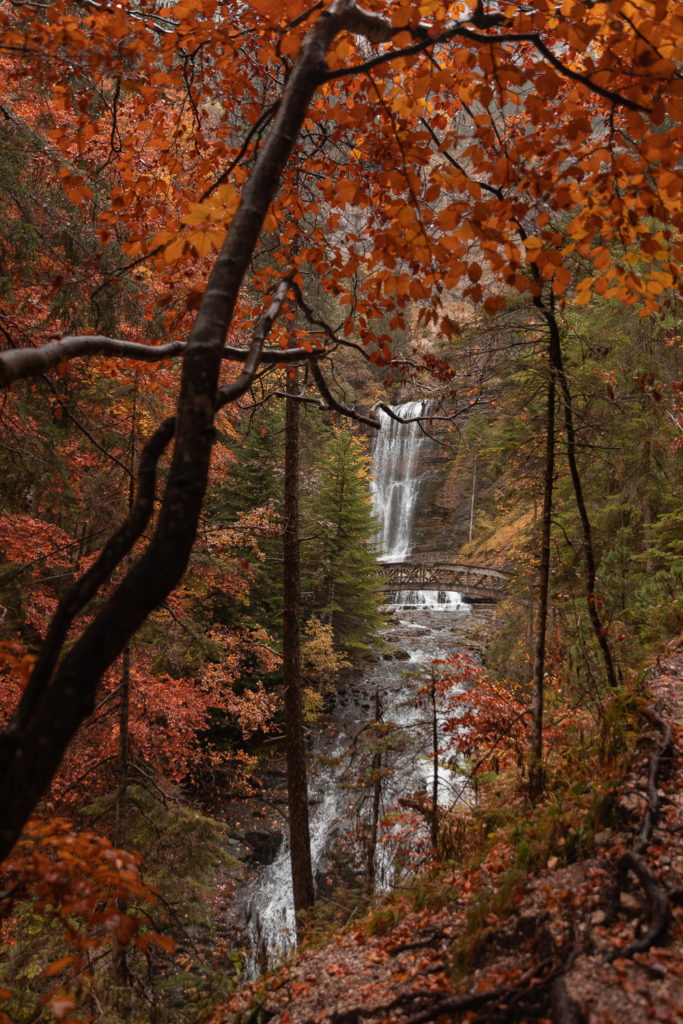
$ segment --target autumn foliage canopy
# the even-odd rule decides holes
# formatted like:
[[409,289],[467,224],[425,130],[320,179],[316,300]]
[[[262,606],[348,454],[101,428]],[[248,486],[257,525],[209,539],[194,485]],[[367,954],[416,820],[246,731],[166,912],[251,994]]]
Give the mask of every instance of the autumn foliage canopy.
[[[1,326],[0,383],[55,372],[69,377],[84,356],[99,356],[97,380],[126,380],[161,360],[183,361],[179,393],[169,369],[141,374],[145,389],[159,394],[158,419],[147,423],[131,511],[63,595],[0,751],[2,850],[6,854],[54,773],[73,733],[93,709],[96,686],[138,628],[177,586],[191,556],[211,462],[217,412],[243,396],[255,380],[293,362],[306,366],[306,385],[324,405],[378,426],[373,412],[348,409],[329,381],[336,354],[351,346],[398,379],[408,366],[392,340],[410,319],[446,340],[458,331],[456,299],[495,314],[518,294],[546,306],[588,302],[594,292],[651,313],[678,291],[681,254],[681,147],[683,14],[671,0],[596,2],[411,2],[181,0],[177,3],[0,3],[0,60],[9,89],[0,108],[7,129],[28,151],[27,172],[49,189],[49,203],[28,199],[36,235],[47,239],[29,273],[7,274]],[[172,449],[163,492],[157,482],[159,459]],[[96,611],[74,625],[96,594],[101,598]]]

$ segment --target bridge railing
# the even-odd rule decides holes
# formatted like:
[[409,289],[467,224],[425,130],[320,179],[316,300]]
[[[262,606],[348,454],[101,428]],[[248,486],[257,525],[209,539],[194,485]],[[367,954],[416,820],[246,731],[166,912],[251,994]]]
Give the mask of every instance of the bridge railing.
[[380,564],[383,581],[383,589],[426,589],[457,590],[463,588],[500,593],[504,592],[511,573],[504,568],[463,563],[429,562],[430,563],[408,562],[393,563],[385,562]]

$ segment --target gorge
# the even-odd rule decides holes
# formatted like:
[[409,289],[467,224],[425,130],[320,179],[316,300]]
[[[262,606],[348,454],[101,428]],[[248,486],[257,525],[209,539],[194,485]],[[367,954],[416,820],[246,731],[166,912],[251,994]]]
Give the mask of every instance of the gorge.
[[[456,591],[404,590],[387,594],[387,619],[377,657],[346,674],[334,697],[332,709],[313,734],[309,772],[311,851],[318,890],[325,892],[332,862],[346,859],[341,872],[367,871],[377,891],[390,886],[395,872],[390,835],[372,846],[373,864],[367,864],[368,829],[375,829],[404,795],[425,791],[431,777],[429,722],[416,697],[418,685],[429,673],[431,662],[458,649],[480,657],[491,612],[490,604],[469,605]],[[430,449],[435,446],[418,418],[429,414],[428,402],[412,401],[392,409],[398,419],[381,411],[382,427],[373,445],[372,496],[378,522],[377,541],[380,559],[397,563],[411,556],[417,535],[416,509],[425,487],[437,471],[429,461]],[[253,974],[260,965],[272,963],[296,943],[288,843],[286,835],[272,864],[265,866],[251,885],[246,911],[248,929],[253,949],[247,968]],[[369,774],[372,723],[380,721],[385,731],[385,750],[380,789],[375,791],[374,826],[368,824],[373,802],[358,781]],[[451,804],[463,783],[456,770],[443,765],[439,767],[441,801]]]

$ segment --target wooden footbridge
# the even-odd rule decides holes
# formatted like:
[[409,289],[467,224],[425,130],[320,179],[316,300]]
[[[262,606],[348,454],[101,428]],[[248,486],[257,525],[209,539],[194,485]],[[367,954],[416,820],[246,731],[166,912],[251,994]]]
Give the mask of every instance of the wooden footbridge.
[[483,566],[461,563],[402,562],[398,563],[385,562],[379,564],[383,580],[382,587],[384,592],[407,590],[458,591],[464,600],[473,603],[499,601],[507,595],[507,584],[511,574],[504,569],[488,566]]

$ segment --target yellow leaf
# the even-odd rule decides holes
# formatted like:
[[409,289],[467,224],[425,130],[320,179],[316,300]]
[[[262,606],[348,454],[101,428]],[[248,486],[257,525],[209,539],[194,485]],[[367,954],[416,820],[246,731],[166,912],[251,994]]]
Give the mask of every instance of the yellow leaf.
[[163,246],[169,243],[176,237],[177,233],[176,231],[167,230],[163,230],[152,237],[150,241],[151,246],[155,248],[159,246]]
[[185,239],[181,237],[167,247],[164,253],[164,262],[168,264],[172,263],[182,255],[185,245]]
[[192,203],[190,206],[189,212],[182,217],[182,223],[189,225],[193,225],[205,222],[209,215],[209,209],[206,204]]
[[219,249],[221,248],[227,234],[226,230],[222,228],[211,228],[208,233],[208,235],[212,243]]
[[230,183],[225,183],[216,190],[215,195],[220,198],[222,205],[235,209],[239,201],[240,193],[236,187]]
[[199,257],[202,258],[208,255],[211,248],[211,241],[208,232],[200,232],[202,231],[193,233],[189,236],[188,240],[195,248]]

